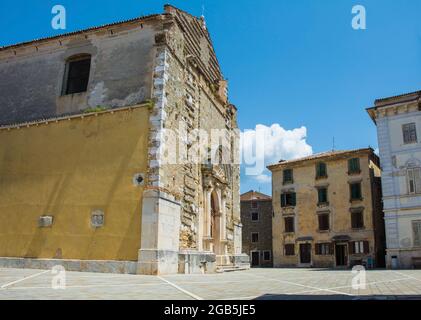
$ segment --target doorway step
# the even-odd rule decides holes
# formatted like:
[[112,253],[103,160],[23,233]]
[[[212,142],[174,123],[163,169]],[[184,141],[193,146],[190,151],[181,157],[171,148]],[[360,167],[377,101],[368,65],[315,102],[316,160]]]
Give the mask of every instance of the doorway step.
[[243,271],[248,270],[250,269],[244,266],[218,266],[216,272],[219,273],[226,273],[230,272]]

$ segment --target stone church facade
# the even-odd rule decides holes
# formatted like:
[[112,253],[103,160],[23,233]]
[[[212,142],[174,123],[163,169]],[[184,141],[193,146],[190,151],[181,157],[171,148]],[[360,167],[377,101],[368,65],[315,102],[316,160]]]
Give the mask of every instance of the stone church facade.
[[[69,270],[97,271],[148,274],[199,273],[214,272],[219,268],[248,267],[248,257],[241,254],[240,183],[239,165],[234,159],[238,153],[237,108],[228,101],[227,83],[222,74],[204,21],[172,6],[167,5],[163,14],[152,15],[63,35],[0,48],[0,220],[0,266],[48,268],[59,263]],[[197,129],[210,134],[213,129],[224,133],[228,145],[210,142],[205,147],[208,156],[207,161],[192,161],[190,157],[198,140]],[[168,154],[173,155],[175,149],[177,154],[176,161],[168,161]],[[213,158],[228,160],[214,163]]]

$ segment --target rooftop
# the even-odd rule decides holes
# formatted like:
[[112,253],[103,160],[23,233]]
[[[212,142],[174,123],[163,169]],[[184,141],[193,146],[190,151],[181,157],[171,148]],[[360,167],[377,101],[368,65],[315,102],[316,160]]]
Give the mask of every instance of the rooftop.
[[84,29],[52,36],[35,39],[28,41],[23,42],[9,45],[5,46],[0,46],[0,51],[9,50],[7,49],[12,49],[24,46],[43,42],[61,38],[64,37],[68,37],[81,34],[108,28],[111,27],[123,25],[125,24],[136,23],[152,18],[154,18],[162,15],[166,15],[167,13],[162,14],[154,14],[142,16],[126,20],[119,21],[111,23]]
[[373,153],[374,155],[374,150],[371,148],[361,148],[363,149],[348,150],[336,151],[332,151],[320,153],[305,157],[284,161],[281,160],[279,163],[268,166],[269,171],[270,170],[287,165],[294,164],[307,161],[320,160],[325,160],[329,159],[330,160],[335,159],[339,157],[345,157],[361,153]]
[[241,201],[249,201],[256,200],[261,201],[265,200],[269,200],[273,199],[269,196],[265,194],[252,190],[250,191],[245,193],[241,195]]
[[421,103],[421,91],[415,91],[413,92],[407,93],[399,95],[383,98],[382,98],[375,100],[374,105],[373,107],[367,108],[367,111],[374,123],[376,123],[376,110],[383,108],[388,107],[399,104],[403,104],[413,102],[417,102]]
[[416,92],[412,92],[398,95],[384,98],[382,98],[375,100],[375,107],[380,107],[388,105],[391,103],[395,103],[403,101],[407,101],[416,100],[421,98],[421,91],[414,91]]

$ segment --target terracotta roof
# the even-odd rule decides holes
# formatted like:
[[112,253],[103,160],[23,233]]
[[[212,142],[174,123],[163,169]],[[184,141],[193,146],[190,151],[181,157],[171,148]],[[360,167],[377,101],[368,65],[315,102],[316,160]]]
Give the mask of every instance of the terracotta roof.
[[5,46],[0,46],[0,51],[1,51],[31,44],[50,40],[57,39],[63,37],[67,37],[88,32],[104,29],[109,27],[121,25],[129,23],[141,22],[142,21],[150,18],[154,18],[160,16],[167,15],[167,12],[162,14],[154,14],[142,16],[126,20],[111,23],[93,27],[89,28],[52,36],[35,39],[28,41],[9,45]]
[[255,200],[260,201],[269,200],[273,199],[271,197],[265,194],[252,190],[250,191],[245,193],[241,195],[240,199],[242,200],[240,201],[248,201]]
[[400,98],[404,98],[406,97],[415,99],[417,98],[421,98],[421,90],[419,91],[418,91],[407,93],[389,97],[383,98],[382,98],[375,100],[375,105],[384,104],[382,103],[387,102],[391,100],[395,100]]
[[316,154],[309,156],[296,159],[294,159],[286,161],[280,161],[279,163],[268,166],[269,170],[277,168],[277,167],[296,163],[301,162],[314,160],[323,159],[340,156],[346,155],[350,154],[349,155],[362,152],[370,152],[374,153],[374,150],[371,148],[365,148],[361,149],[349,150],[335,151],[325,152]]

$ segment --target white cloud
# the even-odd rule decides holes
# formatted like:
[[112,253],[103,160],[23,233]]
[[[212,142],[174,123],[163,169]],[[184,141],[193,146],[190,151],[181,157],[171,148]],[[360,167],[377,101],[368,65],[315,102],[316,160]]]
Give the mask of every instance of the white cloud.
[[256,180],[256,181],[260,183],[265,184],[271,183],[271,176],[266,174],[262,174],[260,175],[252,177]]
[[[241,143],[243,160],[242,158],[243,167],[246,169],[246,176],[253,176],[253,179],[260,183],[270,183],[271,180],[270,173],[265,169],[267,165],[278,163],[281,160],[288,160],[307,156],[313,153],[312,147],[306,141],[307,135],[307,131],[306,127],[297,128],[292,130],[286,130],[278,124],[274,124],[270,127],[263,125],[257,125],[255,130],[246,130],[242,135],[242,139]],[[255,170],[248,170],[251,168]]]

